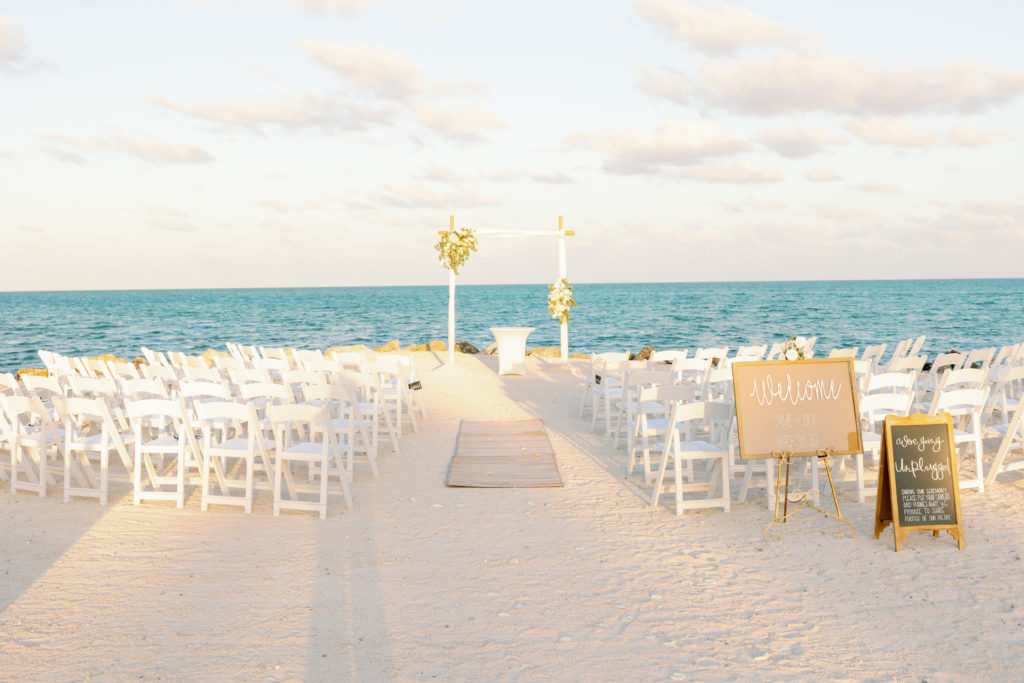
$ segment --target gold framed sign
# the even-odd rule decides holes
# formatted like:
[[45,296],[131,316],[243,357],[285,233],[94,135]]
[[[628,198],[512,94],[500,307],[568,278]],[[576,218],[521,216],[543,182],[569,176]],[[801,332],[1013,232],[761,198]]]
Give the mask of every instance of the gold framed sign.
[[845,455],[863,452],[855,377],[852,358],[767,361],[733,363],[732,369],[741,459],[777,458],[781,452],[793,457],[818,456],[827,451],[834,455]]

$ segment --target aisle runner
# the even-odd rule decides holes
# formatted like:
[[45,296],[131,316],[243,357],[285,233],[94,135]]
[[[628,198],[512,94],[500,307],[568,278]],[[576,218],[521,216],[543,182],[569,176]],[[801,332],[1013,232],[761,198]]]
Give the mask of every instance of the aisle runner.
[[553,450],[541,420],[530,419],[515,421],[462,421],[454,454],[449,468],[448,485],[467,487],[506,487],[510,488],[563,486]]

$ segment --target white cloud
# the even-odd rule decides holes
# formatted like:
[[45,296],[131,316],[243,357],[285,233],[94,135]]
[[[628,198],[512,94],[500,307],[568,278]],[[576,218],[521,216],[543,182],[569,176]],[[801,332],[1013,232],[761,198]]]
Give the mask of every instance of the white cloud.
[[862,208],[836,205],[813,205],[815,212],[824,217],[842,220],[861,218],[871,215]]
[[788,158],[798,158],[810,156],[821,151],[828,145],[842,140],[822,128],[804,127],[798,127],[767,129],[759,131],[759,142],[781,155]]
[[637,85],[641,90],[653,96],[664,99],[682,105],[690,104],[694,90],[692,79],[681,70],[670,68],[655,70],[638,64],[635,68],[639,78]]
[[857,189],[864,192],[883,193],[900,193],[904,191],[901,187],[895,185],[874,181],[866,181],[857,185]]
[[1006,139],[1006,135],[993,131],[984,131],[967,124],[954,124],[950,130],[949,138],[953,145],[968,146],[983,146],[996,143]]
[[981,111],[998,104],[1009,102],[1024,93],[1024,73],[976,61],[950,64],[943,67],[904,66],[884,68],[868,62],[815,53],[781,52],[757,59],[717,61],[702,60],[700,91],[706,102],[737,112],[759,115],[773,115],[804,111],[824,111],[853,113],[898,114],[931,111],[967,113]]
[[404,100],[421,93],[425,87],[425,73],[406,56],[381,47],[369,47],[356,43],[340,45],[320,40],[310,40],[299,42],[296,46],[322,65],[335,72],[356,88],[368,90],[385,99]]
[[694,164],[709,158],[736,154],[747,150],[749,146],[728,131],[706,120],[679,120],[661,123],[652,131],[637,129],[606,129],[595,132],[576,131],[564,138],[567,144],[591,149],[605,155],[605,167],[609,170],[622,173],[656,173],[667,167]]
[[0,14],[0,66],[10,65],[27,60],[27,46],[21,28],[5,15]]
[[743,204],[748,208],[761,210],[764,209],[781,209],[786,208],[786,204],[772,200],[766,200],[751,196],[748,196]]
[[872,117],[863,119],[846,122],[845,127],[865,142],[900,147],[921,147],[932,146],[939,143],[939,138],[932,132],[918,128],[901,120],[884,117]]
[[682,170],[682,175],[694,179],[713,182],[743,184],[773,182],[781,180],[783,176],[778,169],[760,166],[746,162],[735,163],[729,162],[718,161],[688,167]]
[[297,5],[309,9],[346,15],[358,14],[379,3],[379,0],[290,0]]
[[411,209],[430,208],[442,208],[446,209],[469,208],[500,205],[501,201],[496,198],[483,196],[462,188],[445,191],[437,191],[421,186],[410,186],[388,185],[377,195],[376,199],[379,203],[390,207]]
[[493,115],[484,107],[480,105],[455,104],[450,108],[440,107],[424,100],[413,104],[412,110],[417,121],[443,137],[459,140],[472,141],[483,139],[489,134],[502,130],[507,124]]
[[818,169],[812,169],[804,173],[806,179],[813,182],[830,182],[837,181],[841,179],[840,175],[833,169],[829,168],[820,168]]
[[383,101],[387,111],[394,111],[396,107],[405,107],[412,118],[446,139],[470,142],[480,141],[490,134],[504,129],[506,124],[482,105],[461,103],[442,105],[435,102],[436,98],[461,98],[474,97],[486,91],[485,87],[464,77],[449,82],[429,83],[425,72],[405,55],[380,47],[370,47],[355,43],[340,45],[320,40],[298,42],[298,48],[335,73],[358,92]]
[[186,143],[177,144],[169,143],[159,137],[147,135],[136,137],[120,137],[113,143],[117,148],[124,152],[152,162],[187,163],[205,163],[213,160],[212,156],[205,150],[195,145]]
[[39,136],[48,143],[43,150],[62,161],[81,164],[87,163],[88,153],[113,151],[137,157],[149,162],[164,163],[204,163],[213,161],[213,157],[201,147],[188,143],[171,143],[159,137],[143,133],[132,135],[116,132],[107,137],[78,138],[57,134],[46,134]]
[[218,102],[187,105],[173,102],[156,96],[150,100],[158,106],[188,116],[230,126],[235,126],[257,130],[265,126],[274,125],[290,129],[311,128],[332,131],[361,130],[372,124],[388,125],[394,121],[395,113],[392,107],[347,102],[339,98],[319,96],[308,96],[301,98],[286,98],[255,102]]
[[554,171],[550,172],[511,170],[488,170],[467,174],[458,173],[448,168],[432,162],[417,175],[421,179],[436,182],[456,184],[473,181],[504,182],[519,182],[524,181],[547,184],[568,184],[573,182],[572,178],[564,173]]
[[794,43],[800,38],[797,33],[748,10],[717,1],[703,7],[697,4],[680,0],[638,0],[637,7],[641,14],[661,27],[674,37],[685,41],[698,51],[713,55],[728,55],[742,47],[749,46]]

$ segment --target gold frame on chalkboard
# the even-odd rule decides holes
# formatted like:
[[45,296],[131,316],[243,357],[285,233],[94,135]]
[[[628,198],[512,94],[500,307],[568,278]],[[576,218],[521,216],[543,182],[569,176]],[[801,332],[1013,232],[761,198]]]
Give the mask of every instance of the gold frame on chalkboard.
[[[787,451],[791,457],[805,457],[818,456],[823,449],[830,449],[831,455],[849,455],[863,452],[863,446],[855,372],[851,358],[823,358],[792,361],[761,361],[741,362],[732,364],[734,398],[737,416],[737,427],[740,449],[740,458],[744,460],[755,459],[778,458],[781,451]],[[839,443],[821,443],[805,450],[776,448],[770,449],[759,449],[753,453],[744,445],[749,445],[751,438],[747,432],[751,429],[752,420],[745,421],[744,414],[750,415],[751,409],[747,404],[752,402],[751,396],[743,396],[741,401],[740,376],[748,369],[753,370],[776,366],[786,366],[803,370],[815,368],[825,365],[844,365],[846,370],[843,376],[848,380],[844,389],[845,398],[842,403],[849,409],[843,412],[843,419],[849,422],[850,430]],[[754,428],[764,426],[754,424]]]
[[[934,416],[915,414],[905,417],[890,415],[885,418],[880,449],[882,461],[879,468],[879,477],[876,501],[876,514],[874,536],[876,540],[888,525],[893,525],[895,552],[901,550],[903,542],[912,531],[933,531],[933,536],[938,537],[941,531],[948,531],[957,542],[959,550],[965,547],[961,507],[958,457],[951,414],[942,413]],[[952,524],[909,526],[901,526],[896,493],[896,477],[892,439],[892,428],[910,425],[945,425],[951,478],[956,522]]]

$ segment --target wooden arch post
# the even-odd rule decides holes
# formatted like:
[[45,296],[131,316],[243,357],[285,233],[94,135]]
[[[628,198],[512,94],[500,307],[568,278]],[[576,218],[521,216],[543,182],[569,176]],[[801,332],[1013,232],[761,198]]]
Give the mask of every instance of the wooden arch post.
[[[454,363],[455,343],[455,272],[449,269],[448,337],[448,364]],[[565,230],[563,216],[560,215],[558,229],[556,236],[558,241],[558,274],[559,280],[567,278],[566,236],[575,236],[575,230]],[[552,237],[551,232],[529,231],[479,231],[477,235],[521,237],[539,237],[548,238]],[[560,322],[560,356],[562,364],[568,361],[568,322]],[[455,217],[451,214],[449,231],[455,231]],[[438,234],[445,234],[443,230]]]

